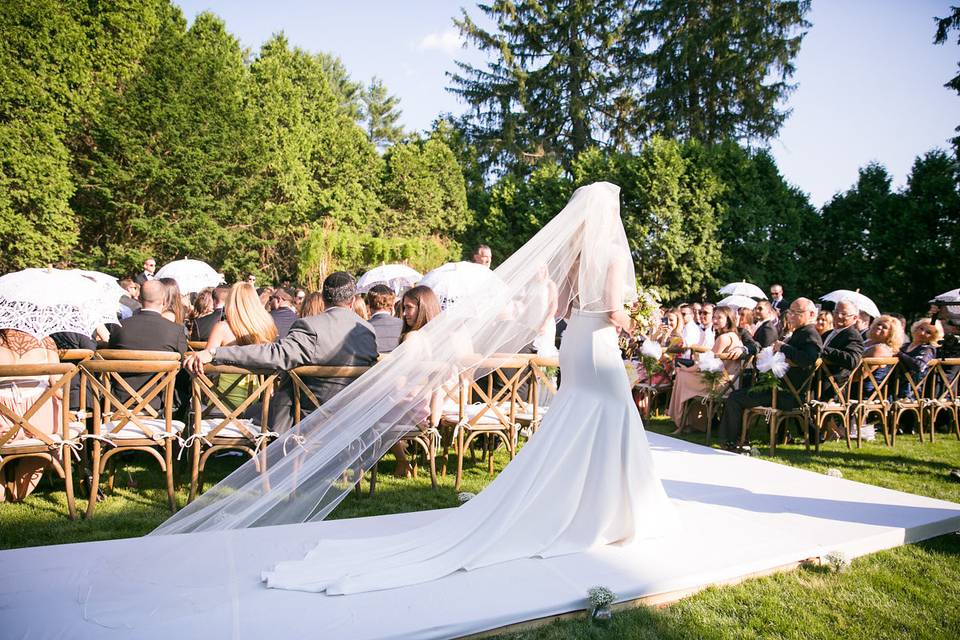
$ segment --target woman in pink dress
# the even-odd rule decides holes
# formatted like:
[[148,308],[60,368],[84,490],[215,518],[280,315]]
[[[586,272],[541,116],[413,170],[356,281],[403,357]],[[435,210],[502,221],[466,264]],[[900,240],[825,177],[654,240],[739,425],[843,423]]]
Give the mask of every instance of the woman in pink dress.
[[[723,362],[725,381],[739,374],[744,347],[737,332],[738,318],[732,309],[725,307],[718,307],[714,309],[713,326],[716,338],[710,351]],[[674,383],[668,414],[677,426],[673,433],[681,433],[694,425],[684,422],[683,411],[686,402],[694,398],[708,395],[709,390],[701,375],[699,367],[696,363],[693,367],[678,366]]]
[[[56,346],[50,336],[38,340],[29,334],[11,329],[0,330],[0,365],[33,364],[51,364],[59,362]],[[13,378],[8,377],[0,378],[0,403],[17,415],[22,417],[60,376],[30,376]],[[21,501],[33,491],[50,463],[40,458],[24,458],[11,461],[3,467],[3,485],[0,489],[0,501]],[[50,398],[30,419],[31,424],[49,434],[57,433],[60,420],[61,401],[62,393]],[[15,428],[9,419],[0,414],[0,433],[6,435],[11,428]],[[31,438],[30,434],[19,429],[13,440]]]

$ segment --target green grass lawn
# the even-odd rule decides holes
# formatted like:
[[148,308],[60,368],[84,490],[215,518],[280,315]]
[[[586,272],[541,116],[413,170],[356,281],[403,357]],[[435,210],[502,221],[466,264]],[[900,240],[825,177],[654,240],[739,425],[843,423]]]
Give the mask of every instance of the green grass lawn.
[[[693,638],[960,638],[960,535],[953,534],[857,559],[848,571],[834,574],[818,566],[747,581],[739,585],[708,589],[683,601],[661,608],[644,607],[619,611],[609,629],[593,626],[584,616],[520,633],[504,635],[503,639],[632,638],[670,639]],[[68,521],[61,482],[46,477],[38,490],[22,504],[0,504],[0,549],[138,536],[151,530],[167,517],[160,474],[144,455],[132,454],[116,473],[115,493],[97,506],[94,520]],[[818,472],[839,469],[845,478],[960,503],[960,484],[947,479],[950,468],[960,468],[960,444],[954,436],[941,435],[935,443],[920,444],[914,436],[902,436],[894,449],[875,441],[847,451],[845,443],[826,443],[818,455],[799,446],[779,446],[777,455],[769,459],[764,446],[756,448],[761,457]],[[449,507],[458,504],[451,476],[434,492],[424,471],[417,480],[393,478],[390,459],[382,462],[375,496],[351,494],[330,517],[345,518]],[[463,491],[479,492],[489,481],[485,463],[466,464]],[[211,459],[207,481],[216,481],[238,465],[239,458]],[[646,427],[663,434],[674,427],[667,419],[653,419]],[[494,458],[497,472],[507,462],[504,452]],[[181,505],[187,499],[182,475],[178,495]],[[703,434],[681,436],[688,441],[703,443]],[[760,441],[762,427],[750,434]],[[77,501],[82,512],[85,501]]]

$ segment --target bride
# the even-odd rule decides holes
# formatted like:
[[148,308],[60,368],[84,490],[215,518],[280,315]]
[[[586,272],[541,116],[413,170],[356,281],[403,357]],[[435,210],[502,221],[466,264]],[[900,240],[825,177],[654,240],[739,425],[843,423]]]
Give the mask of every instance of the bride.
[[282,562],[262,574],[267,587],[338,594],[380,590],[434,580],[455,572],[521,558],[548,557],[578,552],[600,545],[623,544],[665,534],[676,526],[676,516],[653,467],[645,432],[635,409],[617,343],[617,332],[630,330],[624,305],[636,299],[634,270],[619,212],[619,188],[606,182],[579,188],[563,211],[491,275],[490,282],[474,295],[461,299],[379,364],[302,423],[292,440],[267,447],[265,474],[247,464],[153,532],[161,534],[267,525],[321,519],[348,493],[355,480],[393,445],[400,425],[420,420],[432,390],[459,375],[481,375],[482,359],[499,352],[513,351],[533,341],[556,309],[569,320],[560,351],[562,384],[538,431],[492,483],[473,499],[417,529],[382,537],[322,540],[303,558]]

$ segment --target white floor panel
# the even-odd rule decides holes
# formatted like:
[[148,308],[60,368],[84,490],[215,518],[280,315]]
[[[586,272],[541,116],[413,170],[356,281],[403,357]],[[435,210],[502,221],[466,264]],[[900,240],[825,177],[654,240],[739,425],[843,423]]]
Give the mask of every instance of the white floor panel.
[[679,535],[626,547],[609,547],[557,558],[519,560],[400,589],[339,597],[264,589],[259,582],[259,571],[279,561],[302,556],[319,537],[359,537],[416,527],[442,514],[437,511],[246,530],[41,547],[0,552],[0,635],[5,638],[155,638],[190,637],[254,639],[295,637],[350,638],[448,638],[584,608],[587,588],[605,584],[626,600],[689,590],[769,570],[837,550],[855,556],[960,530],[960,505],[847,481],[773,463],[717,451],[651,433],[655,464],[685,524]]

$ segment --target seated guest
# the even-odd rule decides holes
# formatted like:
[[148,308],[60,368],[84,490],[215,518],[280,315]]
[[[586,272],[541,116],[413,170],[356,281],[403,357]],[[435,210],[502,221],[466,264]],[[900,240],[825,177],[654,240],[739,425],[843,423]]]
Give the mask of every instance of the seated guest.
[[[896,356],[899,352],[904,339],[899,321],[894,317],[887,315],[880,315],[871,325],[867,334],[867,339],[864,345],[864,357],[871,358],[887,358]],[[863,385],[863,394],[865,398],[875,390],[874,378],[878,384],[885,379],[890,369],[890,365],[882,365],[873,370],[873,379],[866,378]]]
[[300,307],[300,317],[303,318],[316,315],[323,313],[325,309],[321,292],[312,292],[306,295]]
[[864,357],[893,357],[899,352],[904,338],[899,321],[894,317],[887,315],[882,315],[873,321],[868,331],[868,335],[865,347]]
[[[911,340],[908,344],[904,344],[897,355],[902,366],[915,383],[920,382],[926,373],[929,361],[935,358],[937,345],[942,338],[944,332],[938,320],[935,324],[928,318],[923,318],[911,324]],[[901,397],[914,397],[909,384],[904,384],[901,389]]]
[[743,308],[738,309],[738,325],[737,332],[739,337],[747,355],[756,355],[760,350],[759,343],[753,338],[754,328],[754,315],[752,309]]
[[281,340],[288,335],[290,328],[298,318],[296,309],[295,298],[295,294],[287,289],[281,288],[277,288],[273,292],[270,298],[270,314],[276,327],[278,336]]
[[[401,303],[403,327],[400,338],[401,343],[411,338],[430,321],[440,313],[440,304],[431,288],[424,286],[416,286],[406,291],[403,295]],[[397,466],[393,475],[399,477],[405,477],[409,475],[411,470],[406,453],[406,444],[400,440],[391,449],[397,459]]]
[[701,348],[696,351],[703,352],[712,348],[715,337],[713,323],[714,305],[709,303],[704,303],[699,312],[699,324],[701,331],[701,338],[698,346]]
[[[199,373],[207,362],[245,367],[288,371],[303,365],[369,366],[375,363],[378,356],[374,329],[351,310],[357,292],[355,279],[347,272],[334,272],[324,280],[322,293],[326,310],[321,314],[298,319],[291,328],[286,338],[267,344],[228,346],[201,351],[188,357],[185,366],[194,373]],[[293,425],[293,383],[287,377],[281,384],[274,400],[273,429],[281,433],[288,431]],[[304,381],[320,402],[326,402],[351,382],[353,378],[309,378]]]
[[874,320],[872,316],[865,311],[861,310],[859,316],[857,323],[858,330],[859,330],[864,341],[868,340],[868,333],[871,325]]
[[[54,364],[59,362],[56,346],[50,336],[39,340],[29,334],[13,329],[0,329],[0,365]],[[23,500],[35,489],[45,470],[51,466],[50,462],[39,457],[26,457],[7,462],[3,469],[4,481],[0,483],[0,502],[18,502]],[[25,376],[12,378],[0,378],[0,404],[18,416],[23,416],[33,408],[37,400],[58,380],[60,376]],[[58,392],[35,411],[29,419],[30,424],[46,434],[61,434],[61,421],[60,417],[62,393]],[[10,429],[16,429],[17,433],[9,443],[33,437],[0,412],[0,434],[6,435]],[[49,454],[59,462],[61,454],[56,448]]]
[[[223,313],[224,319],[213,327],[204,350],[210,354],[222,346],[274,343],[277,338],[278,332],[271,315],[260,305],[259,298],[253,286],[247,283],[237,283],[230,289]],[[217,378],[217,387],[224,395],[228,405],[235,409],[250,395],[250,385],[236,382],[241,378],[241,374],[223,374]]]
[[[169,298],[167,285],[160,280],[148,280],[141,285],[141,296],[142,310],[132,317],[122,321],[120,326],[111,333],[109,344],[110,348],[136,350],[165,351],[183,354],[187,349],[186,337],[182,326],[171,321],[162,315]],[[137,389],[148,381],[153,374],[123,374],[132,387]],[[124,401],[129,397],[124,389],[116,388],[117,399]],[[161,402],[161,393],[151,401],[153,407],[159,409]]]
[[[843,384],[855,368],[859,365],[864,353],[864,347],[862,339],[856,325],[859,314],[859,310],[855,303],[849,300],[842,300],[836,304],[832,315],[834,328],[823,338],[823,346],[821,354],[821,359],[838,384]],[[834,395],[833,389],[826,389],[831,399]]]
[[834,329],[833,314],[829,311],[825,309],[821,309],[818,313],[816,323],[816,329],[824,340],[830,332]]
[[370,319],[369,318],[369,313],[365,302],[362,296],[359,295],[355,298],[352,309],[357,315],[366,320]]
[[691,358],[691,348],[696,345],[699,345],[703,337],[702,332],[698,324],[698,310],[699,304],[693,305],[682,304],[680,307],[680,312],[683,323],[681,331],[683,342],[682,346],[684,350],[683,358]]
[[755,320],[758,321],[753,334],[754,339],[762,349],[772,345],[779,338],[779,329],[776,322],[776,313],[768,300],[761,300],[754,310]]
[[[793,333],[787,342],[777,341],[772,345],[775,352],[782,352],[790,365],[785,377],[798,389],[803,384],[818,360],[822,347],[822,341],[815,327],[817,309],[813,302],[805,298],[798,298],[792,302],[786,315],[788,324]],[[725,402],[720,425],[720,436],[725,448],[735,449],[740,435],[743,412],[748,408],[760,406],[770,406],[773,394],[769,391],[758,391],[739,389],[731,393]],[[778,408],[793,408],[797,405],[791,393],[778,393]]]
[[190,339],[196,341],[205,342],[209,339],[212,328],[224,319],[224,309],[227,299],[231,292],[231,288],[223,286],[219,286],[212,290],[212,300],[213,306],[212,311],[195,318],[191,328]]
[[164,286],[164,300],[161,315],[168,320],[184,327],[187,318],[189,313],[189,306],[184,305],[183,296],[181,295],[178,283],[174,279],[165,277],[158,280]]
[[207,287],[194,295],[193,304],[187,320],[188,332],[192,340],[193,329],[198,319],[212,313],[214,304],[213,301],[212,288]]
[[[745,350],[736,329],[737,321],[732,309],[725,307],[718,307],[711,312],[715,337],[711,350],[718,358],[724,361],[725,378],[733,377],[739,374],[741,364],[740,360]],[[708,395],[709,390],[700,373],[698,365],[690,367],[678,366],[668,411],[676,426],[674,433],[681,433],[689,426],[683,422],[683,414],[684,406],[688,400]]]
[[140,285],[130,278],[124,278],[119,281],[119,285],[127,293],[120,300],[121,304],[126,307],[132,312],[139,311],[141,306],[139,302],[139,297]]
[[387,353],[396,348],[399,344],[400,335],[405,322],[392,314],[396,298],[392,289],[384,284],[377,284],[372,287],[366,295],[367,306],[370,312],[369,323],[373,326],[377,336],[377,348],[380,353]]

